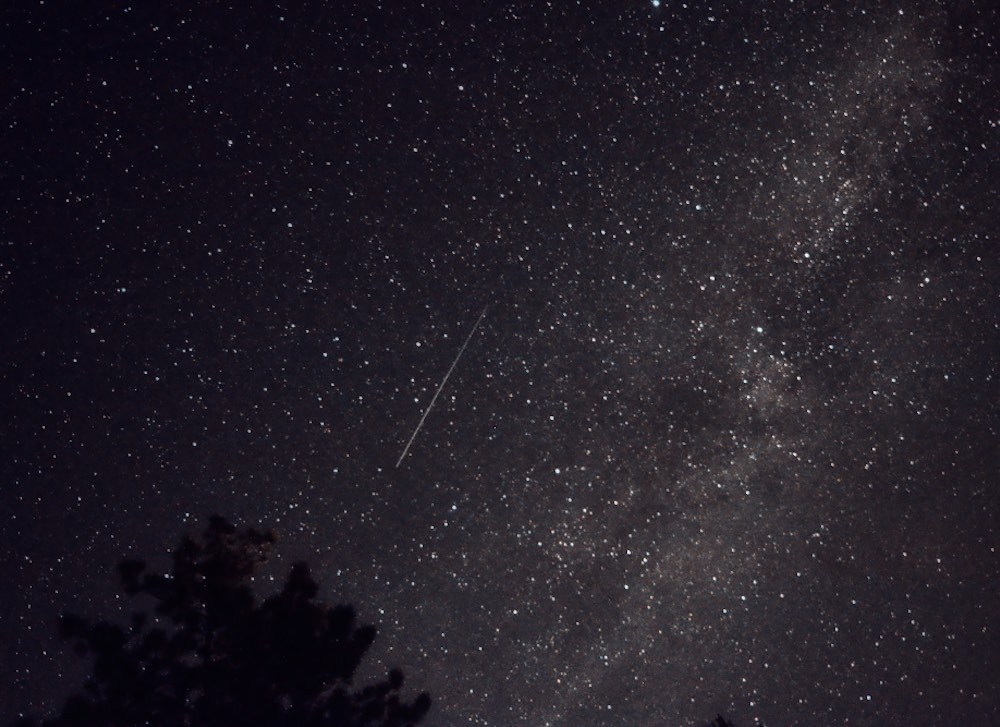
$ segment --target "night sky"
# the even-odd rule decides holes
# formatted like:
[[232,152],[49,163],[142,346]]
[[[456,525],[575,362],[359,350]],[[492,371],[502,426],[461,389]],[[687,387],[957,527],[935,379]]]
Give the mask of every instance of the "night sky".
[[262,592],[298,558],[308,559],[328,601],[348,601],[381,630],[368,667],[402,666],[411,692],[431,691],[433,725],[695,725],[722,712],[738,723],[981,725],[1000,723],[1000,394],[999,379],[1000,15],[985,2],[459,2],[152,3],[22,1],[0,9],[0,318],[3,346],[0,362],[0,719],[56,707],[85,672],[55,637],[54,618],[65,609],[111,619],[129,611],[115,584],[114,563],[129,555],[166,568],[169,549],[216,511],[242,525],[275,527],[283,537]]

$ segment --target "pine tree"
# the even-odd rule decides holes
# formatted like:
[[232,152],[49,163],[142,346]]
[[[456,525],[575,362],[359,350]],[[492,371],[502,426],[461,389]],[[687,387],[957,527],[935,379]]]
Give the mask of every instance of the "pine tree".
[[276,539],[275,533],[237,529],[220,516],[212,516],[201,539],[184,538],[174,552],[171,574],[150,574],[142,561],[125,560],[117,567],[125,593],[156,604],[151,613],[140,609],[133,615],[129,628],[67,614],[60,619],[59,632],[80,654],[93,657],[93,671],[81,693],[68,699],[60,715],[43,723],[45,727],[119,727],[124,726],[191,727],[233,725],[248,727],[403,727],[420,723],[430,708],[430,697],[424,692],[410,702],[401,701],[402,672],[393,669],[383,681],[358,689],[353,686],[354,673],[377,635],[374,626],[357,625],[355,611],[348,606],[327,607],[315,601],[318,589],[305,563],[295,563],[281,592],[258,603],[250,587],[251,576],[266,559]]

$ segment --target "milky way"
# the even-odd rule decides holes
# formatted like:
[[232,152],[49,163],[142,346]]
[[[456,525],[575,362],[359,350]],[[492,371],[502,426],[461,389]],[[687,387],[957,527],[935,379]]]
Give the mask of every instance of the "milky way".
[[723,712],[740,724],[987,724],[999,719],[997,416],[997,49],[991,38],[1000,18],[974,4],[661,3],[523,4],[460,10],[356,3],[236,12],[211,8],[4,11],[6,198],[0,292],[5,323],[3,512],[2,572],[17,594],[0,606],[4,709],[49,709],[66,694],[58,674],[80,675],[49,632],[62,608],[119,614],[109,567],[122,555],[158,556],[212,511],[283,533],[274,573],[305,557],[331,600],[348,600],[381,629],[370,669],[398,665],[436,700],[430,722],[442,725],[695,725]]

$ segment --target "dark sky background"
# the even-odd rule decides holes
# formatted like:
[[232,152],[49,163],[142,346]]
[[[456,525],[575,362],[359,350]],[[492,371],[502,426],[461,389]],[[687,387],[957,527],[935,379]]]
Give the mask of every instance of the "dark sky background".
[[[55,707],[83,673],[54,637],[53,618],[65,609],[111,618],[124,612],[112,568],[125,555],[166,566],[168,549],[212,512],[283,533],[275,575],[306,557],[330,600],[351,602],[381,629],[370,668],[401,665],[412,688],[433,693],[432,725],[687,725],[724,713],[739,723],[982,725],[1000,722],[998,414],[1000,108],[997,15],[986,2],[453,2],[346,2],[322,3],[5,3],[0,13],[0,331],[0,578],[0,718]],[[487,310],[400,466],[396,462],[482,310]]]

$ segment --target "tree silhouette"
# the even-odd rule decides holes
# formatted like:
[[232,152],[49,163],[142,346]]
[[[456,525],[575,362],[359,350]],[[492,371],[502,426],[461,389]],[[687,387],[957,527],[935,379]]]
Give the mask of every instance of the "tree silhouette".
[[[717,715],[716,719],[704,726],[706,727],[737,727],[734,723],[729,721],[721,715]],[[765,726],[757,721],[756,727],[763,727]]]
[[[81,654],[93,656],[93,672],[80,694],[68,699],[60,715],[43,723],[47,727],[120,727],[145,724],[160,727],[239,725],[249,727],[404,727],[420,723],[430,708],[430,697],[424,692],[407,704],[399,698],[404,675],[393,669],[383,681],[355,690],[352,676],[377,635],[374,626],[358,626],[353,608],[342,605],[330,608],[314,601],[318,588],[305,563],[295,563],[281,592],[258,604],[248,582],[276,541],[275,533],[237,529],[220,516],[212,516],[201,540],[184,538],[174,552],[172,574],[149,574],[143,561],[123,560],[117,568],[126,594],[146,597],[155,602],[152,617],[148,611],[136,611],[128,628],[65,614],[59,621],[59,634]],[[33,720],[22,720],[16,725],[33,725]]]

